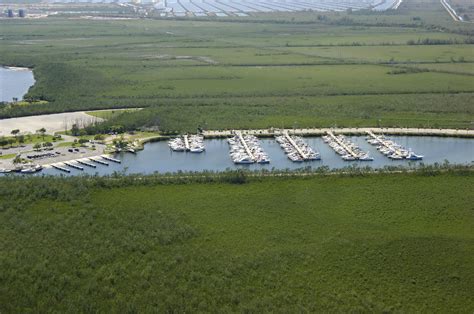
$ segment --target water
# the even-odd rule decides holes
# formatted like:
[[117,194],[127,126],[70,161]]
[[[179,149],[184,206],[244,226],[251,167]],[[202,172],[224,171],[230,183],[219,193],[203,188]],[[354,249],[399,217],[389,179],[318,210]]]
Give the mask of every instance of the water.
[[0,102],[9,102],[13,101],[13,98],[18,98],[18,100],[22,100],[24,95],[26,94],[28,90],[35,82],[34,78],[33,73],[30,69],[22,68],[10,68],[0,67]]
[[[116,171],[123,172],[128,174],[137,173],[147,174],[157,172],[161,173],[185,171],[201,171],[205,170],[222,171],[229,169],[248,169],[252,170],[263,169],[295,169],[309,166],[316,168],[323,166],[327,166],[332,169],[342,168],[349,165],[368,166],[375,168],[381,168],[388,165],[407,165],[421,162],[402,160],[392,160],[379,153],[374,146],[367,143],[364,137],[348,137],[365,151],[369,151],[374,160],[370,162],[353,161],[349,162],[343,161],[328,145],[323,142],[321,137],[310,137],[305,139],[310,145],[321,153],[322,160],[299,163],[291,162],[274,139],[261,139],[263,149],[270,155],[271,164],[234,165],[229,156],[229,146],[225,140],[219,139],[205,140],[206,152],[201,154],[196,154],[170,151],[166,141],[151,143],[147,144],[144,150],[135,154],[125,153],[116,155],[116,158],[123,160],[121,164],[112,163],[108,166],[97,165],[96,169],[89,168],[82,171],[71,169],[70,175],[76,175],[84,173],[104,175],[111,174]],[[423,163],[427,164],[442,163],[446,160],[453,164],[466,164],[474,161],[474,139],[452,138],[441,137],[393,136],[391,139],[408,148],[412,148],[414,152],[425,156]],[[41,174],[65,174],[55,169],[44,169]]]

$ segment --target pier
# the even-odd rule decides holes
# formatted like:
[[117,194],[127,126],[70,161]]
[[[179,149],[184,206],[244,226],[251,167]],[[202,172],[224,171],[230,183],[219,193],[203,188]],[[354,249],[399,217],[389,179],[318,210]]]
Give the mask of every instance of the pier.
[[84,168],[78,165],[74,164],[70,162],[64,162],[64,164],[72,168],[76,168],[75,169],[83,171],[84,169]]
[[388,149],[394,152],[395,152],[396,155],[402,156],[404,155],[401,151],[401,150],[391,145],[386,141],[382,140],[379,136],[375,135],[372,131],[368,130],[366,133],[374,139],[379,143]]
[[285,137],[288,141],[295,149],[300,155],[303,159],[303,160],[307,160],[308,158],[307,154],[303,152],[303,150],[295,143],[293,139],[288,133],[289,132],[285,132],[284,135]]
[[121,160],[113,158],[109,156],[105,155],[101,155],[101,156],[103,159],[117,163],[121,163]]
[[343,148],[352,156],[358,160],[359,154],[356,153],[342,141],[341,141],[334,135],[332,131],[328,131],[327,134],[338,144]]
[[183,138],[183,139],[185,146],[185,150],[188,151],[190,150],[190,146],[189,142],[188,135],[184,135]]
[[92,158],[88,158],[92,161],[106,166],[109,166],[109,163],[106,162],[98,159]]
[[97,167],[96,165],[83,160],[76,160],[77,163],[78,161],[78,163],[92,168],[96,168]]
[[244,138],[243,137],[241,132],[236,132],[237,135],[248,156],[253,160],[255,161],[256,159],[252,152],[250,150]]
[[71,172],[70,169],[60,166],[56,164],[52,164],[51,166],[56,169],[64,172],[69,173]]

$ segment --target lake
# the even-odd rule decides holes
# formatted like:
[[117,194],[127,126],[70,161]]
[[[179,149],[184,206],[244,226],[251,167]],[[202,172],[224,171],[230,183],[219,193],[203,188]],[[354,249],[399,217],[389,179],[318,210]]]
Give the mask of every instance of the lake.
[[35,82],[32,70],[25,68],[20,68],[0,67],[0,102],[9,102],[13,101],[13,98],[18,98],[18,100],[22,100],[24,95],[28,92],[28,90]]
[[[115,157],[122,160],[121,164],[112,163],[108,166],[98,165],[96,169],[89,168],[82,171],[72,169],[70,175],[76,175],[84,173],[103,175],[111,174],[115,172],[150,174],[156,172],[163,173],[185,171],[201,171],[205,170],[222,171],[229,169],[248,169],[252,170],[263,169],[295,169],[309,166],[316,168],[323,166],[327,166],[332,169],[342,168],[350,165],[367,166],[374,168],[382,168],[389,165],[407,165],[421,162],[402,160],[391,160],[380,153],[361,136],[348,137],[365,151],[369,151],[374,160],[370,162],[351,161],[351,162],[343,161],[327,144],[323,142],[321,137],[311,137],[305,138],[306,142],[321,153],[322,160],[299,163],[291,162],[274,139],[261,139],[262,147],[270,156],[271,164],[234,165],[229,156],[229,147],[225,139],[211,139],[205,140],[206,152],[197,154],[170,151],[166,141],[150,143],[145,145],[145,149],[136,154],[126,153],[117,154]],[[425,156],[422,162],[426,164],[442,163],[446,160],[453,164],[466,164],[474,161],[474,139],[441,137],[403,136],[390,136],[396,142],[408,148],[412,148],[414,152]],[[46,174],[57,175],[63,173],[55,169],[45,169],[37,175]]]

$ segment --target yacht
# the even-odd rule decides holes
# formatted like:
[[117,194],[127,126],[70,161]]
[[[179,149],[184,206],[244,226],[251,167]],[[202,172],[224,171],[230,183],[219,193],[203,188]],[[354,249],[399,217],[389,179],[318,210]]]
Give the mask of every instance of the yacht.
[[416,155],[415,153],[410,151],[408,155],[405,158],[408,160],[422,160],[424,156],[420,155]]

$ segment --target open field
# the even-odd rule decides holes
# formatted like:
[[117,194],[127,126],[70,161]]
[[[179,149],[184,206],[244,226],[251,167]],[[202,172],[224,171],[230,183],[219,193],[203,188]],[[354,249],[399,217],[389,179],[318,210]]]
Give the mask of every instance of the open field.
[[471,173],[427,175],[412,174],[342,177],[338,176],[291,179],[266,178],[239,185],[225,183],[156,185],[147,180],[120,179],[0,178],[0,266],[2,270],[0,285],[0,308],[1,312],[50,311],[121,311],[125,309],[137,311],[240,311],[379,312],[420,312],[471,313],[474,308],[472,289],[474,282],[474,242],[472,212],[474,180]]
[[365,11],[350,13],[273,13],[242,18],[187,20],[146,19],[138,20],[91,20],[56,18],[37,20],[1,20],[0,63],[34,67],[36,82],[25,98],[48,101],[42,104],[0,107],[0,118],[55,112],[119,108],[144,107],[143,112],[125,113],[126,119],[115,115],[109,122],[129,128],[154,125],[164,130],[193,131],[199,126],[211,129],[226,128],[251,128],[304,126],[309,127],[340,125],[345,126],[406,126],[473,128],[474,72],[473,26],[455,24],[437,0],[407,0],[397,11],[384,13]]
[[52,134],[56,132],[63,131],[67,128],[69,130],[74,123],[81,127],[86,126],[91,123],[102,121],[102,118],[98,117],[94,117],[84,112],[72,112],[68,113],[65,113],[24,117],[5,119],[0,122],[0,136],[9,136],[11,131],[18,128],[23,133],[34,133],[41,128],[45,128],[46,132]]

